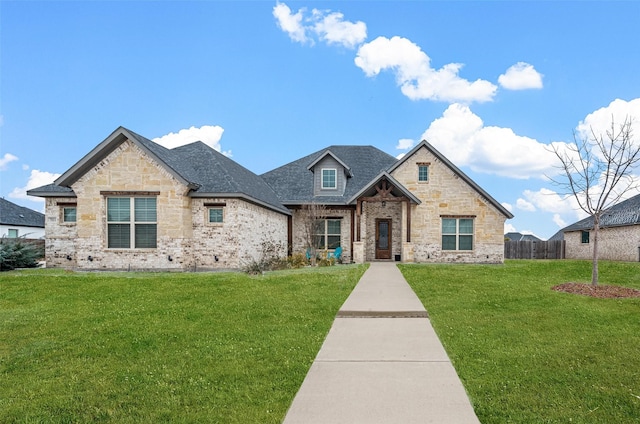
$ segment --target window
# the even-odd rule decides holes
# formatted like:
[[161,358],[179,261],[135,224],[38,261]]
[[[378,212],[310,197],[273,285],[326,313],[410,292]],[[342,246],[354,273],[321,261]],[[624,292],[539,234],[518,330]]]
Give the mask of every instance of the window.
[[215,208],[209,208],[208,211],[208,222],[211,223],[222,223],[223,221],[223,210],[220,206]]
[[18,238],[19,234],[18,235],[19,231],[18,229],[10,229],[12,228],[8,229],[8,238]]
[[590,235],[589,231],[581,231],[581,243],[586,244],[588,244],[590,241]]
[[322,180],[321,184],[322,189],[337,189],[337,169],[322,169],[321,173],[322,175]]
[[442,218],[442,250],[473,250],[473,218]]
[[315,240],[315,247],[322,250],[335,249],[341,245],[341,221],[338,219],[326,219],[316,221]]
[[77,211],[76,207],[63,207],[62,212],[63,222],[68,223],[75,223],[76,221],[76,211]]
[[421,182],[427,182],[429,178],[429,168],[428,164],[419,164],[418,167],[418,181]]
[[114,248],[152,248],[157,248],[157,218],[156,197],[150,197],[132,198],[126,197],[109,197],[107,200],[107,227],[108,237],[107,248]]

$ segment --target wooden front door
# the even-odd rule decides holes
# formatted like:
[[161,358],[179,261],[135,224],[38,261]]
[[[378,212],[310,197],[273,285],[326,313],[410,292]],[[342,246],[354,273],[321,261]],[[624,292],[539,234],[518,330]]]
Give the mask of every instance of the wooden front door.
[[391,259],[391,248],[392,244],[391,239],[391,219],[376,219],[376,236],[375,259]]

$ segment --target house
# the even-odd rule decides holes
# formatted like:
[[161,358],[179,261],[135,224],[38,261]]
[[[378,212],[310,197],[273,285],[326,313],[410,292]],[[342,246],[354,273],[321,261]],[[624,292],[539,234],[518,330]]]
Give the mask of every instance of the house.
[[[640,261],[640,194],[613,206],[601,216],[598,246],[598,259],[622,261]],[[593,259],[593,233],[594,221],[593,217],[587,217],[558,231],[550,240],[565,240],[565,258],[570,259]]]
[[20,206],[0,197],[0,237],[5,238],[15,238],[22,237],[30,239],[40,239],[44,237],[45,233],[45,215],[41,213],[25,207]]
[[533,241],[537,242],[542,241],[541,239],[536,236],[532,234],[524,234],[517,232],[510,232],[505,234],[505,240],[512,241]]
[[399,160],[371,146],[330,146],[259,176],[200,142],[167,149],[121,126],[50,185],[30,190],[28,194],[46,198],[46,253],[48,266],[87,269],[209,269],[239,268],[259,257],[266,243],[279,254],[305,251],[304,221],[309,205],[322,205],[325,212],[316,222],[313,238],[322,252],[330,252],[340,246],[343,261],[360,263],[375,260],[400,260],[404,262],[460,262],[499,263],[503,261],[503,230],[505,221],[513,215],[427,142],[423,141]]

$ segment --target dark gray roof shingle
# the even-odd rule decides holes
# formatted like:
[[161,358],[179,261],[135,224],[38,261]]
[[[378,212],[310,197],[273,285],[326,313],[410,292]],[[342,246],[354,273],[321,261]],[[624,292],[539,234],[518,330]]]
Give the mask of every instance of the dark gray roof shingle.
[[[398,161],[396,158],[372,146],[333,145],[320,150],[261,175],[261,176],[274,190],[281,202],[285,204],[306,204],[315,201],[330,204],[345,204],[357,193],[367,185],[382,172]],[[344,195],[340,196],[313,196],[313,172],[307,168],[319,159],[327,154],[329,152],[349,167],[352,176],[347,179]]]
[[7,225],[44,228],[45,222],[45,215],[39,212],[33,210],[13,203],[3,198],[0,198],[0,224]]
[[[640,194],[617,204],[613,206],[601,216],[600,228],[634,225],[640,224]],[[561,230],[562,233],[571,231],[588,230],[593,229],[594,223],[594,218],[590,216],[568,226]]]

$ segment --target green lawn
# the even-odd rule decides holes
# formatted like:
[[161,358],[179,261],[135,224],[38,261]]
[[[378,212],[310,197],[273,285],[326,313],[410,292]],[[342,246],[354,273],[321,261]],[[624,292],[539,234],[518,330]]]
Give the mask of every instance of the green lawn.
[[[508,261],[503,265],[401,265],[401,270],[429,312],[431,320],[469,394],[481,423],[640,423],[640,299],[597,299],[552,291],[552,286],[566,282],[590,282],[590,261],[560,261]],[[640,288],[640,263],[622,263],[600,262],[600,283]]]
[[194,274],[186,273],[77,273],[47,270],[0,273],[0,422],[19,422],[30,423],[135,422],[280,423],[303,380],[338,310],[366,268],[362,266],[338,266],[318,269],[270,273],[256,278],[237,273]]

